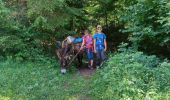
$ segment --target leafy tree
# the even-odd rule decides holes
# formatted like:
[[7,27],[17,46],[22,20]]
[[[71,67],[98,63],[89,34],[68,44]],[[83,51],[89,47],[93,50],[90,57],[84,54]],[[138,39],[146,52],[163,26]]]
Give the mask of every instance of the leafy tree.
[[18,51],[16,50],[22,49],[23,45],[23,43],[21,39],[20,39],[16,33],[16,32],[19,28],[19,27],[18,23],[14,21],[14,19],[12,11],[10,9],[6,8],[4,2],[1,0],[0,1],[0,51],[2,55],[11,54],[15,53],[16,52]]
[[168,30],[169,24],[168,26],[169,20],[168,22],[169,15],[168,17],[169,10],[169,6],[168,0],[159,0],[155,1],[151,0],[139,0],[133,4],[126,7],[124,11],[125,15],[121,15],[120,20],[121,21],[124,23],[125,23],[126,30],[122,32],[130,32],[129,40],[132,42],[134,47],[140,50],[143,50],[147,52],[152,53],[167,55],[170,49],[169,46],[169,28]]

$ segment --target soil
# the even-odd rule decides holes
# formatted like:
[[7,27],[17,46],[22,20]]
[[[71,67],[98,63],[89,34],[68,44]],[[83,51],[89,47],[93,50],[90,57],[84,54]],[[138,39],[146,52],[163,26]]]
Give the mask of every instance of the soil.
[[81,75],[86,78],[89,78],[95,73],[96,69],[96,68],[91,69],[87,67],[89,66],[86,64],[85,63],[82,67],[78,68],[78,73]]

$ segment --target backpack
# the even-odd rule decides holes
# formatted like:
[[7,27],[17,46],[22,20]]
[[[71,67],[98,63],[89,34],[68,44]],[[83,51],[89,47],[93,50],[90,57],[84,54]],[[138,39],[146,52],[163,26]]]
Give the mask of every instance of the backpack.
[[85,44],[87,49],[90,50],[92,48],[93,51],[93,37],[90,35],[85,35],[84,38]]

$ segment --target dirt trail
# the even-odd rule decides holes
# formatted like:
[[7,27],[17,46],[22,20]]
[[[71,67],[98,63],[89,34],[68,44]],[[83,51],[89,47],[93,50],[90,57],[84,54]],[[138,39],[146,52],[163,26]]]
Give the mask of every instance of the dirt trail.
[[[89,81],[94,74],[95,74],[96,70],[95,68],[93,69],[91,69],[87,67],[89,65],[85,64],[79,68],[78,69],[78,74],[82,76],[83,76],[83,77],[86,81],[87,86],[84,90],[88,91],[88,89],[90,89],[88,85],[90,81]],[[85,95],[79,98],[81,100],[93,100],[91,96],[87,95]]]
[[89,65],[85,64],[81,67],[79,68],[78,69],[78,73],[86,78],[89,78],[95,73],[96,69],[94,68],[95,69],[91,69],[87,67]]
[[84,68],[79,68],[79,71],[80,75],[84,76],[85,77],[89,77],[93,75],[95,73],[96,69],[92,69],[92,70],[86,67],[82,67]]

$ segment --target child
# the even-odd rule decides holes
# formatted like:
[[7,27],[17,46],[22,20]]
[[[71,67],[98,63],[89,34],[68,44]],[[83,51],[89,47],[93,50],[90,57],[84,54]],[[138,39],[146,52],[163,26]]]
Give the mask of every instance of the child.
[[90,35],[88,30],[85,30],[84,33],[85,35],[83,37],[83,42],[81,46],[81,49],[82,51],[84,44],[86,48],[86,52],[88,59],[89,63],[88,67],[91,69],[93,69],[93,39],[91,35]]
[[107,49],[106,35],[103,33],[102,34],[102,29],[101,25],[98,25],[97,28],[97,30],[93,38],[94,38],[94,52],[95,52],[97,57],[97,61],[98,61],[96,65],[97,65],[97,68],[102,65],[103,61],[106,60],[105,52]]

